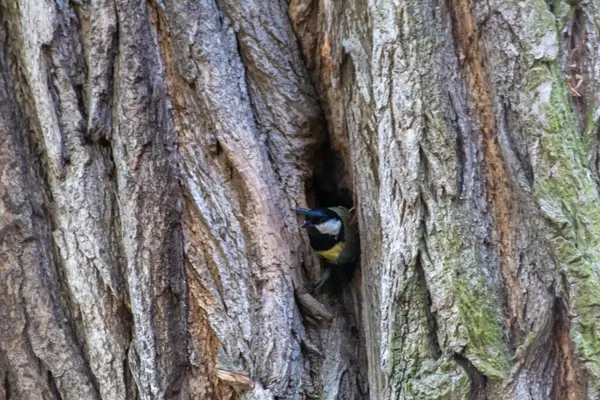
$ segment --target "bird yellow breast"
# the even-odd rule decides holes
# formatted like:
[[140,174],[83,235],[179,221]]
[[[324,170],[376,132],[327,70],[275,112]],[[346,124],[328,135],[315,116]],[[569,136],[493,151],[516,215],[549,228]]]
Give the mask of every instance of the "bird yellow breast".
[[334,246],[330,249],[321,251],[317,251],[318,254],[324,258],[332,262],[335,262],[338,258],[344,247],[344,242],[339,242]]

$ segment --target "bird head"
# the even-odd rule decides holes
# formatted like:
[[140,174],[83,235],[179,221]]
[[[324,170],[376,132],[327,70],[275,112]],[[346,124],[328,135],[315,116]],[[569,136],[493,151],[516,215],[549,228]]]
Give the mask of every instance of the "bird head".
[[338,236],[342,228],[342,221],[337,213],[327,208],[318,208],[320,209],[309,210],[305,215],[305,219],[303,225],[300,227],[305,229],[314,228],[321,234],[334,236]]

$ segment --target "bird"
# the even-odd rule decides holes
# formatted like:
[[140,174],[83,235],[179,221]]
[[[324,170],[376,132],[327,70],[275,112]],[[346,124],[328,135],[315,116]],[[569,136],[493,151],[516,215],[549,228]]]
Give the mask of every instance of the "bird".
[[[310,209],[311,208],[298,207],[293,210],[297,213],[304,216],[304,222],[300,227],[306,229],[312,249],[330,264],[337,266],[342,266],[354,263],[358,258],[360,251],[360,245],[357,227],[348,209],[341,206]],[[316,291],[329,279],[331,272],[329,267],[324,274],[315,284],[313,292]]]

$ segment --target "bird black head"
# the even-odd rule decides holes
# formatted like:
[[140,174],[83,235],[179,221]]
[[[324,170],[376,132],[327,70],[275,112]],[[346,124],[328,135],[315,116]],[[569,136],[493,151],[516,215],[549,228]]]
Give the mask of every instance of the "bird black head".
[[320,233],[324,235],[338,236],[342,229],[342,221],[336,212],[327,208],[320,208],[318,209],[310,210],[305,215],[305,220],[301,228],[314,228]]

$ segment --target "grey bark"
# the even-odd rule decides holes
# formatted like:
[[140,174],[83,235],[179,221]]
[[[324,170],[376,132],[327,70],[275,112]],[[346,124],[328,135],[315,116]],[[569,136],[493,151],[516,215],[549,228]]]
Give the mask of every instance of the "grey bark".
[[[365,1],[101,0],[67,1],[0,0],[0,399],[600,399],[600,199],[597,183],[599,91],[600,3],[532,0]],[[362,246],[360,267],[349,282],[333,282],[320,294],[309,293],[324,267],[309,246],[291,206],[355,205]]]

